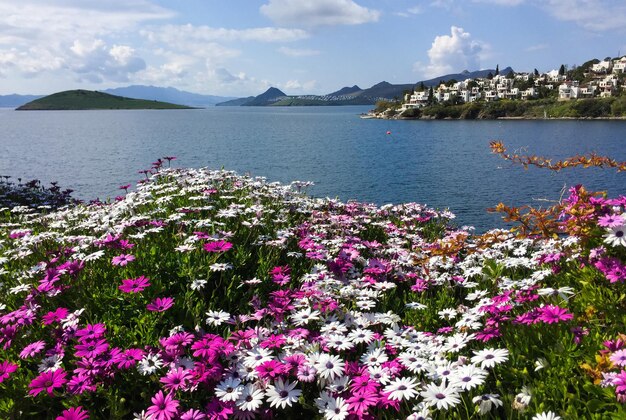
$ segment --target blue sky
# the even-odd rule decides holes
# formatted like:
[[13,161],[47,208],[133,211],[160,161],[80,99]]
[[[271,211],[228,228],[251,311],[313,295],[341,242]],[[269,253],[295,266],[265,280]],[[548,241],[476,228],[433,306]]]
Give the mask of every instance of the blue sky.
[[626,55],[626,0],[178,0],[0,0],[0,94],[46,94],[68,89],[101,89],[137,84],[168,86],[199,93],[232,96],[257,95],[273,85],[288,94],[325,94],[356,83],[364,89],[383,80],[393,83],[411,83],[453,72],[510,66],[517,71],[549,71],[562,65],[579,65],[589,59]]

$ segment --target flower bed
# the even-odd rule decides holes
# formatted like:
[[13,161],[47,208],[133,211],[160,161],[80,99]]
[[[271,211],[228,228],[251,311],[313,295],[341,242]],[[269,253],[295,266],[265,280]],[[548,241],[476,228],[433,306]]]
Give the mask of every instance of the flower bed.
[[0,304],[0,417],[21,417],[190,419],[213,418],[466,418],[483,416],[495,418],[535,418],[624,416],[626,395],[626,343],[620,333],[624,331],[626,301],[624,255],[624,198],[610,200],[573,188],[562,216],[563,234],[557,237],[519,236],[498,229],[476,237],[470,229],[454,229],[450,211],[436,211],[414,203],[378,207],[362,203],[314,199],[300,193],[301,182],[286,186],[225,171],[162,169],[123,198],[109,204],[78,205],[45,214],[20,206],[0,215],[0,290],[4,298]]

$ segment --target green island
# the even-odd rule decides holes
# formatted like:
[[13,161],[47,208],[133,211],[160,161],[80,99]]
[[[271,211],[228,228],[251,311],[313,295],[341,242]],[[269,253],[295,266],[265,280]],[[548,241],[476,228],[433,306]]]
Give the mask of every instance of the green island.
[[193,109],[192,107],[164,102],[149,100],[136,99],[113,95],[97,91],[81,90],[69,90],[49,95],[32,101],[17,108],[16,110],[108,110],[151,109]]

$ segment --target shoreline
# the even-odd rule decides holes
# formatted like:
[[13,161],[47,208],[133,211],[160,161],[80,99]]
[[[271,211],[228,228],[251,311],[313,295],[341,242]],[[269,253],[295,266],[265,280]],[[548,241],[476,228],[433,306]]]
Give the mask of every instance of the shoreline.
[[520,116],[508,116],[492,118],[454,118],[448,117],[442,118],[438,118],[434,116],[406,117],[399,115],[388,116],[377,113],[369,113],[365,114],[360,114],[360,119],[403,120],[422,120],[426,121],[437,120],[445,120],[450,121],[454,120],[461,121],[469,121],[474,120],[491,121],[499,120],[520,121],[541,120],[550,121],[626,121],[626,116],[614,117],[606,116],[608,117],[542,117]]

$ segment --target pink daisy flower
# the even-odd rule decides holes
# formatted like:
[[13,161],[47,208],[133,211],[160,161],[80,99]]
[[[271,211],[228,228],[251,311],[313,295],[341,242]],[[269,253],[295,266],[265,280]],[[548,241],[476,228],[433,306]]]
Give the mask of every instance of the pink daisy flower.
[[159,391],[151,400],[153,404],[147,409],[146,414],[154,420],[168,420],[176,418],[178,411],[179,401],[175,400],[170,393],[164,396],[163,391]]
[[83,357],[92,358],[104,353],[108,350],[109,346],[105,339],[100,339],[82,343],[75,346],[75,356],[79,357]]
[[89,324],[84,328],[76,331],[76,335],[79,341],[84,342],[90,340],[94,340],[103,337],[106,331],[106,326],[101,323],[96,324]]
[[144,276],[142,276],[135,278],[131,278],[122,280],[122,284],[118,287],[122,292],[127,293],[138,293],[143,291],[146,287],[150,286],[149,280],[150,279]]
[[203,245],[203,247],[205,251],[213,253],[224,252],[228,251],[229,250],[233,247],[233,244],[229,242],[221,240],[213,242],[207,243]]
[[73,407],[67,410],[65,410],[54,420],[84,420],[89,418],[88,412],[84,410],[81,406]]
[[112,258],[112,264],[118,266],[124,266],[128,264],[128,262],[135,260],[135,256],[128,254],[119,254],[121,255]]
[[5,361],[1,362],[0,365],[0,383],[2,383],[5,379],[9,378],[11,373],[15,372],[18,368],[18,365],[5,360]]
[[65,308],[61,307],[60,307],[53,311],[48,313],[42,317],[44,324],[45,325],[49,325],[55,322],[60,322],[62,319],[66,318],[69,313],[69,310]]
[[157,312],[161,312],[165,311],[171,307],[173,306],[174,300],[174,299],[170,297],[167,297],[163,298],[157,298],[145,307],[150,311]]
[[622,349],[617,351],[610,356],[610,360],[616,365],[621,366],[626,366],[626,349]]
[[45,342],[40,340],[32,343],[28,345],[21,351],[19,356],[21,359],[25,359],[33,356],[40,352],[45,346]]
[[573,318],[573,314],[569,313],[567,309],[554,305],[549,305],[538,309],[541,313],[538,318],[541,321],[548,324],[571,320]]
[[132,367],[143,358],[145,352],[140,349],[127,349],[113,357],[113,362],[116,363],[119,369],[127,369]]
[[187,382],[191,377],[190,372],[179,366],[177,369],[169,371],[166,376],[161,378],[160,382],[164,384],[164,387],[167,391],[171,392],[175,390],[182,389],[186,387]]
[[41,373],[39,376],[32,380],[28,387],[30,388],[29,395],[35,396],[44,391],[46,391],[52,397],[55,388],[60,388],[67,382],[66,373],[62,368],[55,370]]
[[602,227],[612,228],[617,227],[624,225],[625,219],[621,216],[623,215],[608,214],[608,215],[603,216],[598,219],[598,225]]

